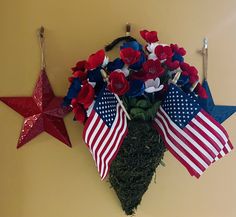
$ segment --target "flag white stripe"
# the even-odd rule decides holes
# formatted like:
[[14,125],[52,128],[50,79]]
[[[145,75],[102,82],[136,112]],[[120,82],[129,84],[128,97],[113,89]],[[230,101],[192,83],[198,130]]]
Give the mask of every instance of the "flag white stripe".
[[106,166],[104,160],[111,148],[113,147],[114,143],[114,141],[118,138],[116,137],[120,135],[117,135],[122,126],[122,114],[123,110],[121,109],[120,108],[119,115],[119,124],[114,133],[112,136],[112,140],[111,141],[107,147],[105,151],[101,156],[101,173],[99,174],[103,174],[104,172],[104,167]]
[[155,120],[158,125],[162,131],[164,135],[165,139],[170,147],[182,158],[185,162],[199,174],[201,175],[204,172],[196,165],[184,154],[169,140],[167,136],[163,126],[162,127],[162,123],[159,120],[155,118]]
[[208,166],[204,160],[199,156],[186,144],[180,139],[176,136],[174,132],[172,132],[172,131],[169,127],[165,120],[159,112],[158,111],[157,116],[161,118],[167,130],[167,131],[172,138],[182,147],[194,158],[204,167],[207,168]]
[[188,130],[198,137],[201,141],[203,141],[204,144],[212,150],[216,157],[219,153],[211,143],[209,142],[199,133],[192,127],[188,124],[188,125],[185,126]]
[[101,126],[103,122],[102,119],[100,119],[98,124],[95,129],[92,133],[92,134],[88,140],[88,143],[90,147],[91,147],[91,146],[93,143],[94,138],[96,137],[97,133],[100,129]]
[[185,132],[176,125],[170,118],[166,113],[162,107],[160,107],[161,112],[163,113],[168,120],[171,125],[181,134],[194,146],[211,162],[213,162],[214,159],[212,158],[210,154],[206,151],[195,141]]
[[85,136],[85,143],[88,143],[88,136],[90,132],[94,125],[94,124],[96,121],[98,117],[98,115],[96,112],[93,118],[86,131]]
[[217,142],[218,147],[219,146],[222,150],[224,146],[222,146],[226,144],[222,144],[220,140],[212,133],[205,127],[194,118],[192,121],[192,122],[206,133],[213,139],[216,144]]
[[218,132],[218,133],[226,143],[228,142],[228,138],[226,138],[225,133],[213,123],[206,117],[201,113],[200,112],[199,117],[203,120],[217,132]]
[[[97,168],[100,174],[99,167],[100,169],[100,157],[101,157],[100,155],[103,149],[107,144],[108,141],[113,133],[114,129],[116,126],[119,119],[119,114],[120,113],[116,114],[116,116],[112,126],[110,129],[110,130],[104,141],[99,141],[100,145],[100,147],[98,151],[97,152]],[[117,107],[117,112],[118,110],[118,105]]]
[[230,152],[232,150],[228,143],[225,145],[225,146],[228,152]]
[[[96,153],[97,151],[96,150],[98,146],[99,145],[102,138],[106,132],[108,130],[109,130],[107,126],[105,125],[103,128],[103,129],[96,141],[92,149],[92,152],[94,160],[96,160]],[[97,166],[97,163],[96,164]]]
[[109,156],[106,160],[105,165],[105,169],[106,167],[104,174],[102,178],[103,180],[106,176],[108,171],[108,163],[113,156],[114,154],[117,150],[121,140],[126,130],[127,125],[126,116],[124,112],[123,111],[122,109],[123,116],[123,120],[125,121],[122,122],[123,126],[121,127],[123,127],[122,132],[117,136],[119,136],[117,140],[116,144]]

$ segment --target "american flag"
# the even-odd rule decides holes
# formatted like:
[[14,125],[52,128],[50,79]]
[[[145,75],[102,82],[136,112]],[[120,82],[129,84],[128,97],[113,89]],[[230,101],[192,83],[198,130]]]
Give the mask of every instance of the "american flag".
[[120,105],[115,97],[116,96],[107,89],[108,88],[103,88],[100,93],[95,103],[92,111],[85,125],[83,133],[83,138],[85,142],[89,148],[94,160],[101,178],[104,179],[107,175],[109,171],[111,163],[116,156],[123,141],[128,132],[126,116]]
[[223,127],[205,111],[201,108],[197,101],[196,97],[185,93],[176,86],[171,84],[165,99],[157,112],[154,122],[154,126],[162,137],[168,150],[183,164],[192,176],[199,178],[206,169],[213,163],[225,155],[233,149],[233,147],[230,141],[227,133]]

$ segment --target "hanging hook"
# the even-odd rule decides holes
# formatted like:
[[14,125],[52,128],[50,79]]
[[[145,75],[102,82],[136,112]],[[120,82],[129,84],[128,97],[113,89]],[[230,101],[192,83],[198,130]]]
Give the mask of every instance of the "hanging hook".
[[205,36],[204,38],[203,41],[203,47],[201,53],[203,57],[203,75],[205,80],[207,80],[207,76],[208,64],[208,40]]
[[44,49],[44,44],[45,38],[44,34],[45,30],[43,26],[41,26],[38,31],[39,43],[40,43],[41,57],[41,70],[45,70],[46,66],[45,58]]
[[129,36],[130,36],[131,28],[131,27],[130,23],[127,23],[126,26],[126,34],[124,35]]

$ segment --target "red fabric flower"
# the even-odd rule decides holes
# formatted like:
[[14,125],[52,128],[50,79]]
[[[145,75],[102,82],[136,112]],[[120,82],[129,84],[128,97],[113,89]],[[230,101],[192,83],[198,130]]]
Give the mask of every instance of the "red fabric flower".
[[125,48],[120,51],[120,56],[123,62],[128,65],[131,65],[139,61],[140,55],[141,55],[140,51],[134,50],[133,48],[127,47],[129,48]]
[[188,70],[190,66],[188,63],[182,62],[181,61],[180,66],[181,70],[184,71],[188,71]]
[[85,67],[89,70],[92,70],[102,65],[104,61],[105,57],[105,52],[104,50],[100,50],[95,53],[89,56],[88,60]]
[[161,65],[160,61],[158,59],[156,60],[149,59],[151,60],[147,60],[143,65],[143,69],[145,73],[147,73],[146,75],[148,79],[156,79],[154,78],[159,77],[163,75],[164,74],[164,70]]
[[172,59],[170,58],[168,59],[167,59],[165,63],[167,67],[171,70],[174,70],[178,68],[179,66],[179,61],[175,60],[176,61],[172,61]]
[[142,70],[131,74],[131,80],[140,80],[144,81],[148,80],[147,75],[147,73],[146,73]]
[[76,64],[76,66],[71,68],[73,72],[78,71],[83,71],[84,73],[85,69],[85,68],[87,61],[85,60],[81,61],[78,61]]
[[157,36],[157,32],[155,31],[151,31],[144,30],[140,31],[140,34],[143,39],[148,43],[154,43],[158,41],[159,41]]
[[85,109],[89,109],[88,108],[92,103],[94,99],[95,91],[93,87],[88,83],[84,83],[82,87],[78,94],[77,99],[76,99],[78,103],[82,104],[83,105]]
[[86,114],[84,109],[82,105],[78,104],[74,109],[73,107],[73,112],[75,116],[74,116],[76,120],[80,122],[80,123],[84,123],[86,118]]
[[169,46],[165,46],[160,45],[156,46],[155,51],[154,49],[155,54],[158,58],[159,60],[163,60],[169,58],[171,58],[173,55],[172,50]]
[[208,98],[207,92],[206,91],[200,83],[198,83],[194,90],[199,96],[200,97],[205,99]]
[[110,74],[109,78],[108,89],[112,92],[120,96],[125,94],[129,89],[129,84],[125,77],[125,75],[123,73],[115,71],[114,71]]
[[173,52],[174,52],[182,56],[184,56],[186,54],[186,50],[182,47],[180,47],[176,44],[171,44],[170,46]]

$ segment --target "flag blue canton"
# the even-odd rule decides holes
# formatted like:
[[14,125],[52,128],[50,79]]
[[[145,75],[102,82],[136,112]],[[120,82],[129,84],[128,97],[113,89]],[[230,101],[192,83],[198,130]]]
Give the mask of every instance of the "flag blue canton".
[[94,109],[96,112],[107,126],[110,128],[112,125],[116,116],[117,103],[118,103],[117,99],[116,99],[114,94],[110,92],[107,88],[104,87],[101,91],[98,97],[94,106]]
[[170,88],[162,105],[162,106],[165,111],[175,124],[181,128],[184,128],[195,116],[201,109],[200,105],[196,101],[195,97],[190,94],[188,95],[177,87],[175,85],[171,84],[169,88]]

